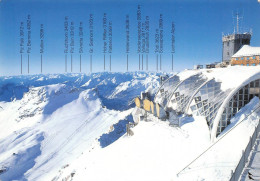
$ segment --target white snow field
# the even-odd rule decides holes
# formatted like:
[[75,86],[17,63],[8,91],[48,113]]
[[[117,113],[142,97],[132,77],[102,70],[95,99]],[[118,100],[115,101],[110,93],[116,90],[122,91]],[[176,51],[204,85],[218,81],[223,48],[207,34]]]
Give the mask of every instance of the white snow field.
[[[103,134],[109,132],[112,125],[117,123],[121,120],[131,121],[130,115],[133,105],[133,98],[140,94],[140,91],[152,90],[159,85],[158,81],[159,77],[155,74],[137,73],[115,74],[104,73],[100,74],[93,74],[89,76],[83,75],[58,75],[36,76],[8,77],[0,77],[0,83],[1,87],[0,96],[0,157],[0,169],[7,170],[0,175],[0,180],[51,180],[60,174],[59,170],[69,165],[84,152],[88,152],[93,149],[93,146]],[[105,146],[110,137],[100,140]],[[124,132],[125,125],[118,128],[117,131]]]
[[[259,99],[256,97],[238,112],[224,132],[228,132],[232,127],[242,121],[239,125],[188,168],[177,175],[183,168],[212,144],[208,127],[205,119],[201,117],[182,117],[182,127],[175,127],[169,126],[169,122],[154,119],[148,122],[142,121],[131,130],[135,133],[129,138],[126,134],[126,123],[133,121],[131,114],[135,106],[133,100],[142,91],[149,91],[153,96],[159,88],[159,74],[155,73],[97,73],[89,75],[79,74],[37,75],[26,76],[0,77],[0,181],[16,180],[45,181],[67,180],[80,181],[146,181],[198,180],[221,181],[228,180],[240,159],[243,150],[246,146],[260,117],[258,112],[250,113],[259,106]],[[183,76],[190,74],[192,72],[184,71]],[[217,71],[221,75],[221,71]]]
[[[242,151],[246,146],[250,136],[253,134],[254,128],[257,124],[259,116],[254,112],[230,134],[224,138],[206,154],[188,168],[176,176],[178,172],[211,145],[208,127],[204,119],[199,117],[191,118],[186,118],[188,123],[179,128],[169,126],[169,123],[160,121],[144,122],[140,122],[133,130],[135,136],[129,137],[125,135],[111,145],[105,148],[96,147],[91,153],[84,154],[72,163],[70,168],[64,169],[63,174],[68,175],[76,170],[74,180],[91,180],[95,181],[112,180],[110,181],[120,180],[133,181],[131,180],[146,181],[164,181],[178,180],[182,181],[191,180],[217,180],[222,181],[230,179],[232,169],[234,170],[241,157]],[[243,119],[245,115],[249,114],[254,107],[259,106],[259,98],[254,98],[250,104],[243,108],[233,120],[233,126]]]

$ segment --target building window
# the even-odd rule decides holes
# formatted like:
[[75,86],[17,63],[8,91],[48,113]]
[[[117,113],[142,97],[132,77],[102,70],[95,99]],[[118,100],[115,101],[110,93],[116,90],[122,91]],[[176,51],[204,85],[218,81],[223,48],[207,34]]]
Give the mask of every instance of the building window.
[[228,57],[229,56],[229,52],[227,52]]
[[229,42],[227,42],[227,46],[229,46]]
[[239,90],[233,98],[233,99],[230,100],[228,104],[228,107],[224,109],[222,115],[221,114],[221,119],[218,125],[217,133],[219,134],[222,130],[224,126],[224,128],[231,123],[230,122],[230,121],[235,114],[244,106],[255,96],[259,97],[260,95],[260,83],[259,85],[260,79],[257,80],[253,81],[248,84]]

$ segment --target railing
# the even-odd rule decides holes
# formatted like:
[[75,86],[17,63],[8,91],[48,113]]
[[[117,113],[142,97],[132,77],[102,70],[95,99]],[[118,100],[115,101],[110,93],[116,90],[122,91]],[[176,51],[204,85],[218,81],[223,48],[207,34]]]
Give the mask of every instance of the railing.
[[230,181],[237,181],[239,179],[242,172],[248,160],[249,155],[253,147],[257,137],[260,131],[260,124],[258,123],[252,136],[250,137],[249,142],[245,150],[242,151],[242,155],[240,160],[235,170],[233,171],[235,172],[231,171],[231,177]]
[[[219,142],[234,129],[250,116],[251,114],[257,111],[259,111],[260,106],[259,106],[253,110],[249,114],[245,116],[245,118],[234,126],[227,132],[216,141],[204,151],[192,161],[181,170],[177,173],[177,176],[191,165],[203,155],[206,153]],[[234,173],[236,173],[235,174],[235,178],[237,178],[236,176],[239,172],[239,169],[237,168],[236,167],[235,172],[234,172],[232,170],[231,174],[231,178],[230,181],[232,181],[233,177]],[[258,124],[253,135],[258,133],[260,128],[259,129],[260,125],[258,122]],[[242,160],[244,154],[242,151],[242,157],[240,161]],[[250,141],[252,138],[253,137],[250,137]],[[251,144],[253,144],[253,143],[251,140]],[[237,167],[239,166],[240,162],[239,163]],[[252,148],[253,145],[250,147]],[[245,157],[244,158],[245,160]]]

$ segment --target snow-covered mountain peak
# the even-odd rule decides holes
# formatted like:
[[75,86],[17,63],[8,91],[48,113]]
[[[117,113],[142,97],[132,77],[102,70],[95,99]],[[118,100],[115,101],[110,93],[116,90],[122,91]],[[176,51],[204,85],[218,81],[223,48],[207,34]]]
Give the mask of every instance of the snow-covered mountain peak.
[[48,85],[44,86],[36,87],[29,88],[28,92],[24,94],[23,98],[19,101],[18,100],[20,107],[19,105],[18,111],[19,109],[19,115],[16,121],[20,121],[26,118],[44,114],[44,115],[48,115],[52,113],[60,106],[68,103],[76,99],[80,93],[81,89],[74,87],[68,86],[64,84],[51,84],[53,85]]
[[69,165],[83,153],[87,154],[100,144],[107,146],[115,141],[126,132],[126,124],[133,119],[130,115],[134,106],[133,99],[143,91],[150,87],[157,89],[159,84],[159,75],[154,73],[151,79],[146,79],[151,75],[148,73],[105,73],[96,73],[88,75],[84,74],[31,75],[29,76],[0,77],[0,129],[5,131],[0,131],[0,148],[9,148],[7,149],[0,149],[0,168],[8,168],[5,173],[0,174],[0,180],[56,180],[63,179],[64,175],[59,171],[64,170],[64,165]]

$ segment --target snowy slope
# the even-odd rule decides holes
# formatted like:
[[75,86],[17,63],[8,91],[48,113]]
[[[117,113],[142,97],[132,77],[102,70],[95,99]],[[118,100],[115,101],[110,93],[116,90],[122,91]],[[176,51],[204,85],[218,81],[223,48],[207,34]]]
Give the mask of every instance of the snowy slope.
[[[91,154],[83,154],[68,167],[62,170],[62,174],[69,177],[71,173],[75,173],[74,180],[109,181],[131,181],[135,180],[140,181],[164,181],[179,180],[191,181],[195,180],[199,181],[206,180],[212,181],[216,180],[220,181],[229,180],[231,172],[236,166],[240,159],[242,151],[248,143],[249,138],[253,132],[260,116],[259,114],[253,113],[240,125],[230,134],[199,159],[187,169],[186,169],[177,176],[177,173],[180,171],[189,163],[211,145],[209,137],[209,131],[205,120],[201,117],[189,118],[184,118],[186,123],[180,128],[170,127],[169,123],[159,121],[141,122],[133,129],[134,135],[133,137],[124,136],[110,146],[103,149],[97,147]],[[257,107],[260,99],[256,98],[248,105],[239,112],[233,120],[233,125],[244,119],[246,114],[250,114],[252,108]]]
[[[106,180],[110,181],[123,180],[130,181],[135,180],[146,181],[171,180],[174,176],[174,171],[178,170],[180,162],[187,162],[196,155],[209,144],[209,137],[204,137],[209,135],[206,125],[203,120],[199,120],[192,125],[186,126],[181,129],[170,127],[168,123],[164,122],[141,122],[133,129],[134,133],[134,137],[127,137],[126,135],[112,145],[104,149],[98,149],[90,155],[84,155],[77,161],[75,161],[71,167],[78,171],[75,175],[75,180],[90,180],[97,181]],[[79,160],[88,161],[87,164],[81,165],[77,164]],[[99,170],[102,170],[102,174],[98,174]],[[70,169],[67,174],[71,172]],[[197,130],[201,127],[200,131]],[[197,140],[200,140],[199,144]]]
[[[90,152],[95,144],[99,145],[98,139],[105,133],[112,131],[112,125],[126,119],[125,124],[129,121],[129,116],[132,110],[132,99],[138,95],[143,91],[158,87],[158,75],[150,73],[131,73],[127,74],[115,73],[96,73],[98,74],[85,75],[81,74],[57,75],[18,77],[1,77],[0,118],[0,137],[0,169],[5,167],[6,172],[0,174],[0,180],[51,180],[59,176],[59,170],[68,165],[84,152]],[[118,107],[119,102],[125,107]],[[122,90],[122,85],[125,85]]]

